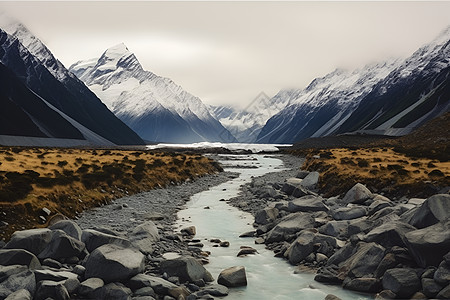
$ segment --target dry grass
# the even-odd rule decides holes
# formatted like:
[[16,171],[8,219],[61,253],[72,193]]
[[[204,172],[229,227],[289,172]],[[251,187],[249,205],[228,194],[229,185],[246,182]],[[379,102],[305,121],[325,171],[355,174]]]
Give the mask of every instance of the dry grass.
[[[421,197],[426,197],[450,185],[450,162],[426,158],[410,157],[405,154],[396,152],[392,148],[374,147],[372,148],[341,148],[317,150],[310,150],[303,168],[310,170],[316,170],[321,173],[320,188],[327,196],[343,194],[355,184],[359,182],[366,184],[372,191],[381,192],[392,197],[410,196]],[[320,155],[319,159],[312,156]]]
[[219,171],[220,167],[213,161],[197,154],[183,154],[128,150],[109,150],[5,147],[0,149],[0,220],[9,223],[7,227],[0,227],[0,238],[8,238],[13,231],[47,225],[40,218],[43,214],[42,209],[46,208],[51,211],[51,215],[62,214],[72,218],[85,209],[107,203],[118,197],[189,180],[202,175]]

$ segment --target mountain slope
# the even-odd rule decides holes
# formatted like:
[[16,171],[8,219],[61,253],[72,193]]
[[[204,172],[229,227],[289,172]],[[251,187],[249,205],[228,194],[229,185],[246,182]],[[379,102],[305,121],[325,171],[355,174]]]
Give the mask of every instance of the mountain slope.
[[143,144],[142,139],[114,115],[85,85],[72,74],[56,59],[42,42],[31,34],[22,24],[10,21],[2,16],[0,23],[0,61],[15,73],[17,77],[33,91],[73,119],[97,134],[117,144]]
[[295,90],[289,93],[282,91],[275,97],[288,97],[289,105],[271,118],[262,129],[258,137],[257,142],[268,143],[292,143],[310,137],[316,137],[331,134],[350,116],[357,107],[362,98],[370,92],[374,84],[385,77],[398,65],[399,61],[391,61],[386,63],[368,65],[361,69],[353,71],[338,69],[324,77],[315,79],[303,90]]
[[450,109],[449,54],[450,27],[435,40],[421,48],[406,60],[368,66],[362,69],[351,72],[338,70],[322,78],[316,79],[307,87],[289,100],[290,105],[269,120],[259,135],[257,141],[262,142],[290,143],[302,140],[306,138],[358,131],[366,132],[371,134],[404,135],[421,125],[426,121],[443,113]]
[[71,66],[70,70],[79,78],[122,120],[147,140],[162,142],[188,143],[192,142],[209,141],[232,142],[236,139],[211,115],[201,100],[185,91],[170,79],[161,77],[143,69],[135,55],[128,50],[124,44],[120,44],[106,50],[99,59],[94,59],[78,62]]
[[287,105],[287,98],[283,97],[275,97],[271,98],[261,92],[252,102],[249,106],[242,110],[242,109],[229,106],[210,106],[209,108],[212,114],[221,122],[223,126],[229,130],[234,137],[240,142],[247,143],[251,143],[255,142],[259,133],[270,117],[277,113]]

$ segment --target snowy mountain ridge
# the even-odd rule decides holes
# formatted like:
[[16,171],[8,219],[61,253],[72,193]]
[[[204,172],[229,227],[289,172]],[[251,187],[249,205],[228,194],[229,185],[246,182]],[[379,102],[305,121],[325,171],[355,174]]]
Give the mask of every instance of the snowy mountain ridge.
[[[115,114],[147,140],[167,142],[180,142],[169,133],[161,134],[161,126],[165,126],[161,116],[165,116],[168,126],[175,130],[186,132],[183,138],[184,142],[215,141],[229,142],[235,140],[229,132],[212,116],[207,108],[199,98],[192,95],[168,78],[161,77],[149,71],[144,70],[135,55],[122,43],[107,49],[100,58],[76,62],[69,69],[88,86]],[[177,132],[175,137],[180,138]]]

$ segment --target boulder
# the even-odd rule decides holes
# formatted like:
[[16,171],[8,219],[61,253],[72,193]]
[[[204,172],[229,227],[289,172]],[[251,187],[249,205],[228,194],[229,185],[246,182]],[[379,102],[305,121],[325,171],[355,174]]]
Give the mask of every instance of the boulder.
[[103,299],[114,300],[131,300],[132,291],[127,287],[120,283],[110,283],[106,285],[105,285],[97,292],[99,296],[99,298]]
[[278,215],[278,209],[276,208],[266,208],[259,211],[255,214],[255,223],[263,225],[270,223],[276,220],[276,219]]
[[26,250],[20,249],[0,249],[0,265],[6,266],[13,265],[24,265],[31,269],[36,269],[41,267],[40,263],[36,256],[32,253]]
[[445,222],[441,222],[426,228],[411,231],[405,234],[405,241],[410,253],[418,265],[422,267],[433,266],[438,266],[441,261],[443,256],[447,253],[450,248],[450,220]]
[[348,204],[348,203],[361,204],[365,202],[365,201],[374,197],[374,195],[367,188],[367,187],[360,183],[358,183],[350,189],[346,194],[342,200],[343,203]]
[[440,291],[436,297],[436,298],[441,299],[450,299],[450,284],[444,288]]
[[35,300],[44,300],[50,298],[58,300],[63,300],[70,299],[70,295],[65,287],[61,282],[57,282],[48,280],[43,280],[45,281],[40,281],[37,286],[36,293],[34,297]]
[[140,289],[146,287],[151,287],[156,293],[161,294],[168,294],[171,289],[177,288],[178,286],[162,278],[146,274],[138,274],[130,279],[127,285],[134,290]]
[[307,176],[303,178],[300,184],[305,188],[308,189],[314,189],[316,186],[319,180],[319,173],[315,171],[311,172],[307,175]]
[[[376,201],[374,198],[374,202],[371,203],[368,209],[368,215],[370,216],[382,209],[393,206],[392,202],[390,202],[390,200],[386,198],[388,200],[377,199]],[[383,197],[382,195],[381,197]]]
[[329,209],[323,202],[323,201],[322,197],[318,197],[311,195],[307,195],[289,202],[288,203],[288,208],[287,208],[289,212],[307,212],[324,211],[328,211]]
[[307,189],[303,187],[301,183],[303,179],[295,178],[290,178],[288,179],[287,179],[282,188],[281,191],[288,195],[291,195],[295,197],[301,197],[306,195],[311,194]]
[[19,291],[14,292],[5,298],[5,300],[32,300],[32,296],[28,290],[24,289],[17,290]]
[[307,230],[303,230],[298,237],[290,246],[286,251],[284,255],[288,260],[291,264],[295,265],[299,263],[312,253],[314,249],[314,242],[315,234],[312,232]]
[[348,229],[349,223],[347,220],[342,220],[340,221],[330,221],[328,222],[324,225],[318,228],[319,232],[323,234],[335,237],[347,237],[348,233]]
[[97,292],[104,286],[104,282],[102,279],[98,278],[90,278],[80,283],[80,287],[78,288],[78,292],[80,295],[87,296],[93,298],[95,297],[96,293]]
[[83,230],[82,235],[82,242],[85,243],[86,248],[89,252],[93,252],[97,248],[103,245],[108,244],[113,244],[118,246],[127,247],[131,247],[132,245],[130,241],[126,239],[110,234],[104,233],[96,230],[90,229],[86,229],[88,230]]
[[28,291],[32,296],[35,292],[36,286],[36,282],[35,277],[33,271],[28,270],[18,273],[14,274],[8,277],[0,283],[0,299],[4,299],[9,295],[17,291],[24,289]]
[[143,271],[144,270],[145,256],[140,252],[132,248],[125,248],[111,244],[106,244],[94,250],[88,257],[84,265],[86,269],[85,276],[87,278],[95,277],[100,278],[106,282],[124,281]]
[[435,298],[440,291],[442,290],[443,286],[435,282],[433,279],[429,278],[422,278],[421,282],[422,284],[422,290],[425,295],[429,298]]
[[192,282],[202,279],[207,282],[212,281],[210,273],[208,272],[198,260],[192,257],[188,257],[184,257],[176,258],[177,259],[166,260],[162,261],[160,265],[161,271],[166,273],[170,276],[174,276],[178,277],[182,283],[187,281]]
[[133,229],[133,231],[129,234],[129,238],[132,244],[145,254],[149,254],[153,252],[153,246],[155,242],[159,241],[160,237],[159,236],[158,229],[155,224],[151,221],[147,221]]
[[21,265],[14,265],[4,266],[0,265],[0,281],[5,279],[12,275],[20,273],[28,270],[28,267]]
[[78,275],[74,273],[67,271],[56,271],[48,269],[42,269],[40,270],[35,270],[34,273],[36,278],[36,282],[43,281],[43,280],[56,281],[54,282],[60,281],[64,281],[70,278],[75,279],[79,276]]
[[382,285],[384,289],[390,290],[396,294],[398,298],[408,298],[412,296],[415,292],[419,291],[421,287],[421,283],[419,278],[414,270],[411,269],[401,268],[388,269],[384,274],[382,281]]
[[444,221],[450,218],[450,194],[439,194],[430,197],[423,203],[412,217],[410,221],[410,224],[418,228],[424,228],[435,224],[441,221]]
[[362,238],[367,242],[375,242],[387,248],[395,246],[405,247],[405,234],[411,231],[416,230],[416,228],[406,223],[399,221],[394,221],[382,225],[373,229]]
[[381,290],[381,284],[380,280],[376,278],[372,278],[368,277],[369,278],[357,278],[349,280],[346,283],[345,281],[343,287],[350,290],[367,293],[375,293]]
[[66,288],[69,293],[69,294],[73,294],[77,291],[81,284],[79,280],[76,278],[70,278],[66,280],[65,280],[63,284]]
[[448,263],[444,260],[445,261],[442,261],[434,274],[434,281],[443,286],[448,286],[446,285],[450,284],[450,264]]
[[362,217],[360,218],[354,219],[349,221],[349,226],[348,224],[347,232],[348,236],[350,236],[361,233],[366,233],[370,231],[374,226],[374,222],[366,218],[368,217]]
[[190,226],[185,228],[184,228],[179,231],[183,234],[182,235],[188,236],[192,236],[196,234],[196,227],[194,226]]
[[227,287],[233,287],[246,286],[247,284],[247,280],[245,270],[246,269],[242,266],[236,266],[234,267],[228,268],[224,270],[219,274],[217,282],[222,285],[226,286]]
[[280,222],[273,229],[269,231],[266,241],[268,243],[283,241],[288,237],[295,236],[296,233],[304,229],[313,228],[315,223],[313,218],[310,214],[306,213],[299,212],[297,213],[290,214],[280,220]]
[[14,232],[9,242],[5,245],[4,249],[23,249],[28,251],[32,253],[37,256],[41,252],[46,248],[47,244],[51,241],[52,235],[52,230],[45,228],[41,228],[39,229],[32,229]]
[[240,250],[237,255],[238,257],[243,256],[249,255],[251,254],[255,254],[259,252],[255,249],[251,247],[247,246],[242,246],[241,245]]
[[[345,270],[346,275],[352,278],[370,277],[374,277],[374,274],[378,266],[382,260],[384,256],[385,248],[375,243],[369,243],[359,242],[356,248],[349,258],[339,264],[342,270]],[[335,263],[336,261],[334,258],[330,257],[328,263]]]
[[337,220],[347,220],[356,219],[364,216],[367,215],[367,210],[365,207],[361,206],[354,206],[350,207],[345,207],[339,208],[333,211],[332,214],[334,219]]
[[39,260],[40,259],[50,258],[57,259],[73,257],[81,257],[85,248],[85,244],[77,239],[70,236],[61,230],[54,230],[53,232],[51,241],[47,244],[46,248],[38,255]]
[[49,227],[52,230],[61,230],[65,232],[66,234],[79,241],[81,241],[82,231],[78,224],[71,220],[61,220],[54,224]]
[[219,284],[213,284],[205,287],[205,288],[198,292],[196,294],[200,297],[207,295],[209,295],[217,297],[223,297],[228,295],[229,294],[229,290],[226,286]]

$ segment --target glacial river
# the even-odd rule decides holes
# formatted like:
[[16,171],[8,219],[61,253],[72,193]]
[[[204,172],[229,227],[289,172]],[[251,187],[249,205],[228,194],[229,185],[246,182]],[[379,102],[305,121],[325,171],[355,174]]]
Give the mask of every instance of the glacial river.
[[[251,181],[252,177],[260,176],[270,172],[275,172],[283,170],[282,160],[253,153],[254,155],[238,156],[239,160],[226,160],[221,163],[228,164],[254,166],[259,168],[230,168],[225,170],[240,173],[239,177],[194,195],[186,205],[186,209],[179,211],[177,224],[178,228],[195,225],[197,230],[196,238],[200,239],[205,246],[203,250],[212,252],[209,258],[210,263],[205,266],[216,279],[222,270],[234,266],[244,266],[246,270],[248,286],[239,288],[231,288],[226,300],[243,299],[318,299],[323,300],[327,294],[333,294],[343,299],[373,299],[372,297],[351,292],[343,289],[338,286],[324,285],[313,280],[314,274],[294,274],[295,268],[282,259],[274,257],[274,252],[266,250],[264,245],[256,245],[253,238],[239,238],[240,234],[254,229],[252,225],[254,220],[252,215],[241,211],[220,200],[229,199],[238,196],[240,186]],[[250,246],[258,250],[258,254],[241,257],[236,256],[241,246]],[[230,247],[213,247],[214,244],[208,241],[213,238],[230,241]],[[249,158],[243,161],[242,158]]]

